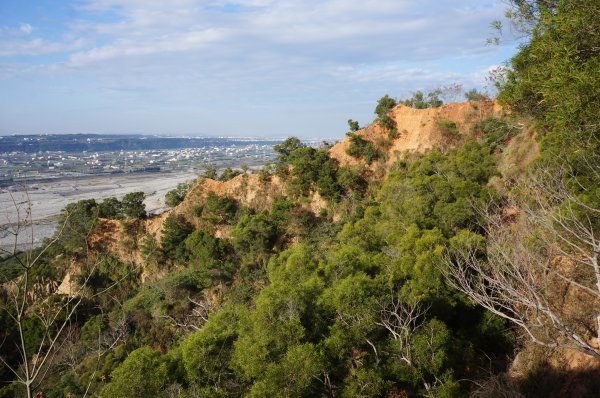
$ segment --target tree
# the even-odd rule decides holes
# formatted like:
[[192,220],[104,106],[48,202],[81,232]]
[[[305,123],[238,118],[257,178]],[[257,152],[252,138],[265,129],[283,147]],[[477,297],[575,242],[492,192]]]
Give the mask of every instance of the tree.
[[219,392],[226,389],[238,392],[239,384],[234,379],[230,361],[233,349],[233,345],[239,331],[239,310],[232,306],[228,306],[211,315],[205,325],[199,330],[189,335],[182,343],[182,359],[188,380],[201,386],[206,386],[210,388],[212,393]]
[[429,104],[425,101],[424,97],[425,97],[422,91],[418,90],[413,95],[410,99],[407,99],[403,101],[404,105],[412,107],[418,109],[424,109],[429,107]]
[[600,79],[598,73],[600,69],[600,37],[596,34],[600,29],[600,19],[595,17],[600,13],[600,4],[594,0],[556,0],[548,1],[516,0],[511,2],[513,7],[510,11],[511,18],[529,40],[511,60],[504,79],[499,85],[498,101],[507,104],[516,112],[532,116],[547,132],[541,142],[542,159],[553,164],[567,162],[572,166],[585,160],[597,163],[600,152],[600,142],[598,131],[598,110],[600,106]]
[[[45,240],[41,248],[35,248],[33,223],[30,203],[26,199],[24,208],[13,199],[16,220],[5,230],[13,236],[14,244],[11,249],[0,248],[0,252],[12,259],[18,268],[18,276],[5,280],[0,288],[0,310],[12,321],[12,327],[3,331],[2,344],[15,344],[10,359],[5,356],[7,351],[3,350],[0,361],[14,376],[14,381],[24,387],[27,397],[31,398],[34,392],[42,383],[53,364],[54,357],[63,343],[64,337],[73,325],[82,304],[106,292],[116,285],[118,281],[108,286],[98,289],[91,293],[87,292],[92,277],[100,264],[100,260],[90,255],[87,240],[95,225],[97,211],[93,200],[83,201],[73,204],[67,205],[61,215],[59,227],[52,238]],[[64,234],[69,234],[69,242],[83,242],[82,246],[78,244],[76,255],[81,266],[80,274],[72,277],[80,282],[71,284],[71,291],[61,294],[57,292],[58,283],[52,280],[53,274],[46,276],[46,272],[53,267],[54,256],[50,257],[55,245],[60,245]],[[23,253],[18,250],[23,234],[30,235],[31,239]],[[84,218],[79,223],[75,223],[75,218]]]
[[170,207],[175,207],[184,200],[191,186],[189,183],[179,183],[175,189],[168,191],[165,195],[165,204]]
[[218,195],[210,191],[205,200],[205,205],[203,209],[203,219],[215,224],[227,223],[234,220],[238,206],[236,200],[226,197]]
[[219,178],[220,181],[227,181],[243,173],[238,170],[235,170],[231,168],[228,167],[222,172]]
[[243,215],[231,232],[235,249],[243,255],[249,256],[251,261],[256,260],[265,263],[268,255],[277,241],[277,229],[268,212],[264,211],[255,215]]
[[216,179],[217,177],[218,172],[217,167],[213,164],[209,163],[205,165],[204,170],[203,177],[211,179]]
[[112,398],[154,397],[162,395],[164,389],[172,379],[172,373],[169,368],[168,358],[155,351],[149,347],[142,347],[133,351],[118,368],[111,373],[111,382],[101,391],[101,397]]
[[277,158],[278,162],[283,163],[287,163],[289,158],[290,154],[300,148],[305,147],[305,146],[298,138],[294,137],[289,137],[284,141],[280,144],[274,146],[273,149],[277,154]]
[[557,347],[575,349],[587,354],[600,361],[600,352],[589,343],[589,328],[595,329],[596,339],[600,344],[600,312],[595,304],[600,298],[600,210],[598,193],[593,191],[583,196],[573,196],[562,182],[562,177],[530,177],[529,184],[522,192],[528,192],[533,201],[513,200],[507,204],[507,209],[518,209],[521,213],[516,221],[508,219],[506,213],[495,209],[484,211],[485,219],[486,241],[481,237],[463,233],[452,240],[453,248],[448,254],[449,282],[481,306],[519,326],[534,343],[551,348]]
[[349,133],[354,133],[359,130],[359,125],[358,121],[355,121],[351,119],[348,119],[347,124],[348,122],[349,129]]
[[110,219],[115,219],[121,217],[122,213],[121,203],[116,197],[110,197],[105,199],[100,203],[98,205],[98,217]]
[[468,101],[474,102],[488,100],[490,99],[488,95],[486,93],[482,93],[477,90],[477,89],[474,88],[464,93],[465,97]]
[[126,217],[133,218],[142,218],[146,216],[145,204],[143,202],[145,198],[145,194],[142,192],[131,192],[124,196],[121,202],[123,212]]
[[440,95],[442,95],[442,90],[441,88],[437,88],[427,94],[428,102],[429,107],[434,108],[439,107],[443,105],[443,101],[440,99]]
[[386,95],[379,99],[376,107],[374,113],[378,116],[376,117],[381,118],[388,114],[389,111],[397,104],[396,100],[390,97],[386,94]]
[[182,244],[186,238],[193,230],[192,225],[188,223],[183,216],[175,214],[170,214],[163,223],[163,227],[161,239],[161,243],[162,249],[166,256],[171,258],[176,261],[182,261],[184,256],[181,250],[184,246]]
[[69,203],[61,212],[59,219],[59,223],[63,228],[58,240],[61,246],[69,253],[83,255],[88,251],[88,239],[90,234],[98,226],[98,207],[95,199],[86,199],[73,203]]

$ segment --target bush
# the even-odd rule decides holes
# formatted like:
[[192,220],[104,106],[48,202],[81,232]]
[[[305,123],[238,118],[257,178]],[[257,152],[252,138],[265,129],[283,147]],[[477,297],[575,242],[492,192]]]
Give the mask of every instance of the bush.
[[167,192],[165,196],[165,204],[170,207],[175,207],[184,200],[192,184],[184,183],[179,183],[176,188],[172,190]]
[[163,228],[161,238],[161,244],[163,253],[177,262],[181,262],[185,260],[186,255],[185,254],[184,247],[181,245],[188,235],[193,231],[193,227],[187,222],[183,216],[174,214],[170,214],[163,223]]
[[440,119],[436,121],[436,123],[441,132],[447,135],[449,135],[455,137],[459,135],[459,131],[457,126],[456,123],[450,120],[446,119]]
[[215,165],[211,164],[207,164],[204,168],[204,172],[202,176],[206,178],[212,179],[216,179],[217,177],[217,169]]
[[395,123],[392,118],[388,115],[386,114],[379,119],[381,126],[387,130],[391,130],[395,128]]
[[228,181],[237,176],[241,174],[242,174],[242,172],[238,170],[234,170],[234,169],[227,167],[221,174],[219,178],[219,181]]
[[371,164],[373,160],[375,160],[379,157],[379,153],[372,143],[363,139],[360,135],[352,134],[350,137],[350,143],[347,149],[346,148],[346,153],[356,158],[363,158],[367,164]]
[[376,107],[374,112],[378,117],[380,119],[387,115],[390,110],[397,104],[396,100],[390,97],[386,94],[386,95],[379,99]]
[[110,197],[105,199],[100,203],[98,205],[98,217],[103,218],[112,219],[116,219],[122,217],[122,207],[121,203],[116,197]]
[[478,101],[489,100],[489,96],[487,94],[479,92],[477,89],[471,89],[465,93],[465,98],[469,101],[475,102]]
[[476,125],[476,129],[482,132],[484,135],[483,141],[488,145],[489,145],[491,150],[504,147],[512,137],[514,137],[518,132],[517,128],[512,128],[506,120],[501,119],[490,116]]
[[123,213],[126,217],[133,218],[142,218],[146,216],[145,204],[143,202],[145,198],[145,194],[142,192],[133,192],[125,195],[122,200],[121,204]]
[[351,119],[349,119],[348,122],[349,129],[349,133],[353,133],[359,130],[359,125],[358,121],[355,121]]
[[236,200],[226,197],[219,196],[213,192],[209,192],[206,198],[204,206],[202,210],[202,218],[207,221],[213,224],[221,224],[230,222],[234,220],[238,206]]
[[430,108],[439,107],[443,105],[443,101],[439,97],[441,94],[441,89],[437,89],[430,92],[425,95],[422,91],[416,91],[411,98],[402,101],[403,105],[419,109],[425,109]]
[[153,397],[161,396],[164,388],[170,384],[171,379],[170,364],[166,357],[155,351],[149,347],[142,347],[130,353],[121,365],[114,370],[111,374],[111,381],[101,392],[101,397],[112,398]]

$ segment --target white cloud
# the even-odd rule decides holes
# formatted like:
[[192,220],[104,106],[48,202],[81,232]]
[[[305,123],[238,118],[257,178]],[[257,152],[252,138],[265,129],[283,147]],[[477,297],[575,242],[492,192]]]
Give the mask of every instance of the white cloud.
[[0,57],[25,56],[39,56],[57,53],[71,52],[83,47],[85,40],[81,38],[70,42],[53,42],[38,38],[23,40],[25,39],[0,40]]
[[[85,97],[115,112],[125,109],[151,109],[148,124],[154,125],[159,114],[216,126],[222,123],[224,135],[237,124],[240,132],[246,127],[242,117],[230,119],[211,115],[227,111],[235,97],[236,111],[254,119],[254,129],[276,130],[289,118],[290,123],[315,118],[326,130],[337,117],[330,109],[338,103],[341,123],[369,103],[386,92],[400,97],[418,88],[427,89],[453,81],[461,81],[468,85],[479,85],[485,65],[502,62],[495,55],[501,50],[485,45],[489,22],[501,16],[504,7],[500,0],[463,0],[459,2],[448,0],[248,0],[81,0],[76,3],[76,18],[67,22],[61,36],[43,36],[43,26],[32,20],[12,28],[11,33],[0,27],[0,57],[30,56],[21,69],[14,59],[0,60],[0,78],[19,74],[55,76],[66,81],[86,81]],[[362,118],[372,117],[370,106]],[[193,131],[192,121],[188,121],[189,131]]]
[[131,40],[122,40],[112,44],[76,53],[69,58],[69,64],[72,66],[81,66],[98,61],[102,61],[111,60],[117,58],[143,56],[174,52],[180,52],[196,50],[200,49],[211,43],[220,41],[226,37],[226,31],[215,29],[207,29],[167,35],[157,38],[153,41],[135,42]]
[[25,24],[21,24],[21,27],[20,25],[19,29],[22,33],[29,34],[33,31],[33,27],[29,24],[23,23]]

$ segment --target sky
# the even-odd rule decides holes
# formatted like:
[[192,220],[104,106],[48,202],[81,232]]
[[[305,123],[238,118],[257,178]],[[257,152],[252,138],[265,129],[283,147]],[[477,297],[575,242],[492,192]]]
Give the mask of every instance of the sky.
[[516,52],[514,42],[492,47],[485,42],[492,33],[489,23],[502,17],[506,4],[500,0],[146,0],[0,0],[0,135],[56,133],[142,133],[146,134],[275,137],[296,136],[315,139],[342,137],[346,130],[349,117],[365,125],[373,121],[376,102],[384,94],[403,99],[415,91],[458,83],[464,87],[492,91],[485,79],[490,69],[502,64]]

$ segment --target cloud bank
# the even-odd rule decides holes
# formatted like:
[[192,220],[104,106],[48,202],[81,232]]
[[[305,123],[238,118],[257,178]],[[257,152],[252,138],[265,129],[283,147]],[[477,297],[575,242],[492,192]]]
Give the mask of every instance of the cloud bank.
[[508,57],[514,49],[509,47],[489,47],[485,43],[491,21],[502,16],[504,5],[498,1],[491,1],[319,0],[248,0],[230,1],[172,0],[87,0],[72,2],[65,11],[50,18],[42,7],[36,14],[24,11],[8,20],[0,20],[0,82],[3,86],[0,133],[37,132],[139,132],[185,134],[338,136],[343,133],[345,121],[350,117],[367,124],[371,119],[375,99],[385,94],[402,97],[417,89],[426,89],[456,81],[468,86],[482,86],[485,71]]

